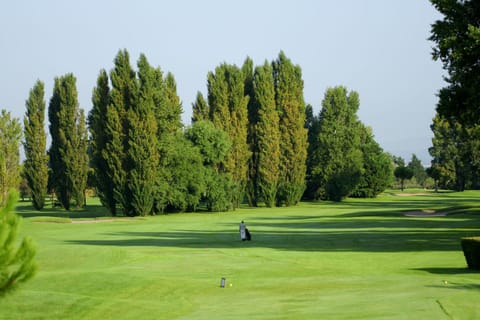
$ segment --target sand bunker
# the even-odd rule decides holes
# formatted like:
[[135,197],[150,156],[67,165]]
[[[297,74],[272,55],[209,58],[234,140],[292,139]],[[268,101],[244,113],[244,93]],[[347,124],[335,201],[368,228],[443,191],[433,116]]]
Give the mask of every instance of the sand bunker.
[[447,214],[447,212],[437,212],[434,210],[416,210],[418,211],[413,211],[405,212],[404,215],[410,217],[433,217],[446,216]]

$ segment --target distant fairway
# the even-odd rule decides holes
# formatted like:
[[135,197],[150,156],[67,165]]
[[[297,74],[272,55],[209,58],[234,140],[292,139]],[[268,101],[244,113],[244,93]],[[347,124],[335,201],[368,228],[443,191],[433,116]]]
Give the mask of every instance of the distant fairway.
[[[105,215],[104,210],[93,204],[78,213],[50,209],[37,213],[21,202],[17,212],[24,216],[21,232],[31,236],[37,244],[39,273],[12,295],[0,299],[0,319],[301,319],[480,319],[480,273],[468,271],[460,246],[460,237],[480,235],[480,192],[417,194],[410,189],[408,196],[397,196],[393,192],[372,200],[350,199],[342,203],[320,202],[285,208],[246,208],[227,213],[179,214],[91,223],[91,219]],[[254,238],[251,242],[239,242],[238,223],[244,219]],[[406,217],[403,213],[423,210],[443,211],[447,216]],[[220,288],[221,277],[226,277],[226,288]],[[69,223],[83,219],[84,223]]]

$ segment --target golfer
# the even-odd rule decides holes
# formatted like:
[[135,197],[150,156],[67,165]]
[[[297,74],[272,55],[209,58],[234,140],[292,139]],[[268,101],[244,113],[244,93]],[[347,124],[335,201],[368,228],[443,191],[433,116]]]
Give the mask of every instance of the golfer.
[[247,240],[246,239],[246,226],[243,220],[242,220],[239,227],[240,235],[240,239],[243,241]]

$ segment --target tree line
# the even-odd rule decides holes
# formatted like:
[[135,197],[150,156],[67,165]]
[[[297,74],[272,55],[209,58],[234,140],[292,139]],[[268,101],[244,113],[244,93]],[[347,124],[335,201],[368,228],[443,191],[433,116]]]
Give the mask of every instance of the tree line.
[[193,105],[192,125],[184,127],[181,121],[182,105],[177,94],[174,76],[150,65],[145,55],[141,54],[135,68],[131,65],[128,50],[120,50],[114,60],[114,66],[110,71],[100,70],[92,95],[92,108],[87,116],[79,106],[75,75],[69,74],[55,78],[54,89],[48,105],[49,132],[52,139],[50,149],[46,152],[44,84],[38,80],[29,93],[24,120],[24,137],[25,159],[23,173],[31,190],[33,204],[38,210],[44,207],[47,190],[54,191],[60,204],[66,209],[84,206],[87,180],[94,186],[103,205],[114,215],[121,213],[128,216],[146,215],[170,211],[194,211],[203,205],[210,211],[235,210],[243,201],[252,206],[263,204],[269,207],[295,205],[302,199],[321,199],[339,201],[348,196],[361,197],[375,197],[392,183],[396,164],[375,140],[371,129],[359,120],[357,114],[360,104],[359,94],[341,86],[326,89],[320,112],[315,116],[312,107],[304,103],[302,70],[281,51],[275,60],[256,66],[249,57],[241,66],[223,63],[207,74],[207,98],[199,91]]

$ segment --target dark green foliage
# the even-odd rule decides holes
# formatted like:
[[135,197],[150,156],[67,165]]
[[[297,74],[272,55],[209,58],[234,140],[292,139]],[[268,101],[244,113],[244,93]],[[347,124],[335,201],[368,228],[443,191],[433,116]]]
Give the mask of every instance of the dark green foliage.
[[52,169],[52,182],[58,197],[64,208],[70,210],[70,201],[73,197],[78,208],[84,205],[84,192],[86,185],[88,166],[87,143],[87,133],[85,125],[85,118],[82,110],[79,109],[78,102],[76,84],[76,79],[72,74],[68,74],[62,77],[56,78],[53,93],[50,101],[48,113],[50,124],[50,132],[52,141],[49,153],[50,157],[50,165]]
[[475,189],[480,187],[480,159],[478,156],[480,153],[480,125],[461,124],[452,118],[448,119],[437,114],[431,126],[434,136],[432,139],[432,147],[428,150],[432,158],[432,168],[437,172],[438,183],[441,188],[451,189],[458,191],[462,191],[466,189]]
[[263,66],[257,67],[255,70],[253,86],[256,115],[257,120],[255,124],[255,133],[253,159],[255,156],[255,176],[249,179],[255,179],[256,191],[258,195],[265,203],[267,207],[271,207],[275,206],[277,197],[280,169],[280,141],[279,118],[276,108],[275,101],[275,93],[272,68],[268,62],[265,62]]
[[40,211],[44,206],[47,192],[48,174],[48,157],[46,153],[45,113],[46,104],[44,98],[44,83],[38,80],[30,91],[28,100],[26,102],[26,111],[24,119],[24,134],[25,140],[23,144],[25,153],[24,171],[24,175],[31,191],[32,202],[35,209]]
[[306,189],[304,195],[307,199],[316,199],[316,192],[318,187],[315,182],[313,172],[314,168],[317,164],[317,161],[315,157],[315,153],[319,147],[319,142],[318,137],[320,133],[320,121],[319,117],[315,116],[311,105],[306,105],[306,118],[305,127],[308,131],[308,142],[307,155],[306,178]]
[[155,189],[157,181],[158,169],[160,157],[158,146],[158,123],[155,112],[159,111],[156,107],[156,99],[158,96],[158,71],[150,66],[145,56],[141,55],[138,62],[138,72],[139,84],[138,89],[135,93],[134,103],[130,107],[127,112],[127,118],[128,126],[127,139],[128,143],[127,150],[127,159],[129,168],[127,188],[130,195],[130,202],[131,208],[129,215],[137,215],[144,216],[152,213],[154,202]]
[[413,176],[416,180],[417,183],[423,187],[425,187],[425,183],[428,176],[421,162],[415,154],[412,154],[412,156],[411,160],[408,165],[408,167],[412,170],[413,174]]
[[132,197],[128,183],[129,173],[132,167],[128,157],[129,144],[128,140],[129,129],[128,112],[135,103],[138,86],[135,73],[131,66],[128,52],[125,50],[120,50],[114,60],[114,67],[110,74],[111,85],[110,98],[110,103],[108,106],[106,116],[106,147],[103,153],[107,162],[109,175],[112,182],[115,201],[123,208],[124,214],[128,215],[132,215]]
[[394,176],[401,181],[401,189],[403,192],[405,185],[405,180],[408,180],[412,178],[413,176],[413,172],[411,168],[403,166],[398,166],[400,167],[395,168],[394,172]]
[[36,272],[37,266],[34,260],[36,252],[33,241],[26,236],[18,246],[17,236],[20,218],[14,213],[14,207],[18,198],[16,192],[12,189],[9,194],[4,207],[0,206],[0,296],[2,296],[18,287],[18,285],[32,278]]
[[216,127],[226,132],[229,136],[232,143],[232,147],[225,161],[225,168],[232,178],[231,196],[234,208],[238,207],[243,198],[246,185],[248,178],[248,162],[251,155],[247,142],[248,122],[248,114],[247,109],[249,97],[244,95],[244,75],[238,67],[233,65],[222,64],[216,68],[215,73],[208,73],[208,102],[210,113],[210,119]]
[[477,0],[460,1],[456,0],[430,0],[436,9],[444,16],[442,20],[436,21],[432,26],[430,40],[434,42],[433,55],[434,60],[440,60],[448,74],[445,78],[448,85],[440,90],[437,108],[438,113],[448,118],[453,117],[462,124],[477,124],[480,120],[480,90],[480,64],[478,63],[480,55],[480,6]]
[[110,102],[110,92],[108,76],[106,70],[101,70],[97,79],[97,85],[93,91],[92,100],[93,106],[89,114],[88,119],[89,128],[91,136],[91,161],[94,172],[95,185],[97,189],[97,193],[102,203],[114,217],[116,214],[116,201],[114,195],[114,185],[109,168],[107,158],[108,152],[106,147],[109,142],[107,112]]
[[247,200],[250,206],[257,206],[260,196],[258,188],[258,150],[259,148],[257,140],[257,130],[256,128],[258,120],[258,104],[255,100],[254,87],[254,67],[252,59],[247,56],[242,67],[242,71],[244,78],[244,94],[249,97],[247,109],[248,109],[248,124],[247,141],[251,155],[248,162],[248,178],[245,192]]
[[194,147],[191,141],[187,139],[181,132],[167,135],[161,142],[162,146],[162,155],[160,163],[161,170],[159,180],[161,185],[157,190],[162,193],[155,198],[159,200],[156,205],[158,211],[196,211],[200,203],[201,197],[206,192],[205,177],[205,170],[203,158],[198,147]]
[[279,182],[277,196],[277,204],[294,205],[300,200],[305,188],[306,165],[307,153],[307,131],[305,128],[305,105],[303,97],[303,85],[302,74],[300,66],[294,64],[287,58],[283,52],[280,52],[278,58],[272,63],[276,106],[279,117],[280,143],[280,159],[279,157],[280,169]]
[[7,198],[7,194],[11,188],[17,188],[20,182],[19,147],[22,136],[22,129],[19,120],[11,117],[10,113],[3,109],[0,114],[0,207],[4,204]]
[[316,198],[327,199],[338,201],[352,193],[358,185],[364,169],[363,156],[360,145],[362,134],[362,126],[357,117],[356,113],[359,107],[359,98],[357,93],[353,91],[348,93],[346,87],[337,87],[327,89],[322,105],[322,109],[319,116],[319,131],[316,143],[317,148],[311,151],[311,179],[310,184]]
[[393,179],[393,168],[389,157],[374,139],[371,129],[362,125],[361,128],[362,133],[360,143],[360,147],[363,157],[363,170],[357,186],[351,195],[354,197],[371,198],[375,197],[382,192],[389,186]]
[[461,239],[461,244],[467,264],[470,269],[480,269],[480,237],[467,237]]
[[226,171],[225,166],[226,160],[230,152],[232,144],[228,135],[222,130],[217,128],[209,121],[197,121],[185,132],[186,136],[200,152],[204,166],[205,192],[203,199],[210,211],[225,211],[231,208],[232,203],[231,194],[232,184],[230,174]]
[[72,148],[68,158],[71,160],[68,166],[70,168],[68,172],[72,180],[72,196],[76,204],[77,208],[84,206],[86,201],[85,196],[85,189],[86,191],[89,168],[88,141],[88,130],[86,126],[86,121],[84,111],[80,108],[78,118],[76,121],[75,133],[71,142]]
[[128,179],[128,189],[130,193],[131,207],[130,215],[138,215],[143,216],[151,214],[153,209],[156,177],[159,163],[159,158],[156,135],[157,129],[157,125],[152,111],[148,112],[142,109],[137,109],[144,103],[140,102],[137,106],[136,110],[131,109],[128,113],[129,124],[130,123],[128,156],[131,167]]

